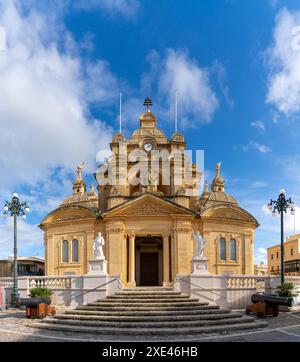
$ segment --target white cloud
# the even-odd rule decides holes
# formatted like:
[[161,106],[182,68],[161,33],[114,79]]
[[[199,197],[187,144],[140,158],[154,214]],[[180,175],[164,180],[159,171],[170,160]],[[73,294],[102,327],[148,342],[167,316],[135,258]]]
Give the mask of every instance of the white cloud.
[[267,264],[267,249],[262,247],[259,247],[255,252],[255,263],[257,264],[261,264],[259,263],[264,262],[264,264]]
[[285,216],[285,229],[286,233],[291,234],[297,233],[300,232],[300,207],[295,206],[295,214],[296,215],[292,216],[289,211]]
[[[218,106],[218,101],[216,95],[211,86],[209,70],[206,68],[201,68],[195,60],[190,58],[187,51],[168,49],[165,57],[161,60],[156,54],[156,57],[152,55],[152,69],[158,69],[158,96],[164,98],[168,105],[169,117],[173,117],[174,111],[174,103],[175,91],[178,90],[178,107],[179,117],[181,121],[187,124],[191,121],[197,123],[206,122],[210,122]],[[154,77],[151,81],[155,81]],[[144,78],[144,84],[146,83]]]
[[[295,207],[295,215],[291,215],[290,211],[289,211],[285,214],[284,215],[284,229],[286,236],[296,233],[300,232],[300,207],[296,206]],[[261,208],[263,215],[267,217],[266,221],[269,223],[264,226],[264,227],[269,230],[271,231],[280,232],[279,218],[279,214],[272,215],[272,211],[268,209],[267,205],[263,205]]]
[[188,117],[189,113],[196,119],[208,122],[212,119],[212,117],[218,106],[218,101],[216,96],[210,85],[208,69],[199,67],[195,60],[189,58],[187,52],[177,51],[170,49],[167,53],[164,63],[159,85],[161,93],[167,95],[169,98],[170,107],[174,106],[174,94],[177,88],[179,96],[179,111],[183,117]]
[[260,130],[265,131],[265,126],[264,122],[261,121],[261,120],[257,120],[252,122],[251,121],[250,126],[256,128]]
[[280,116],[279,112],[273,111],[271,113],[271,117],[274,124],[278,124],[279,122]]
[[[94,64],[85,64],[79,55],[80,44],[76,43],[63,24],[62,12],[58,10],[46,12],[36,6],[34,2],[26,3],[26,12],[21,1],[0,1],[0,23],[6,30],[6,50],[0,52],[0,142],[1,146],[0,163],[0,203],[3,204],[13,191],[19,190],[21,199],[28,201],[33,209],[25,224],[22,219],[19,223],[19,255],[34,254],[37,249],[42,256],[43,248],[42,231],[36,226],[29,223],[37,223],[51,210],[57,207],[63,198],[71,192],[71,182],[74,178],[75,167],[81,161],[85,161],[85,172],[94,172],[97,152],[106,147],[111,139],[112,130],[102,121],[94,119],[89,112],[90,102],[98,101],[101,106],[107,105],[117,91],[117,80],[110,70],[109,64],[102,59]],[[8,220],[0,219],[0,228],[1,232],[0,249],[1,257],[6,257],[12,253],[12,218]]]
[[[53,168],[60,167],[73,169],[78,162],[84,159],[88,170],[92,170],[98,149],[107,145],[110,139],[111,131],[102,121],[90,119],[88,111],[87,85],[83,72],[83,65],[79,57],[74,50],[67,47],[61,48],[65,40],[61,34],[65,33],[57,31],[63,26],[55,17],[34,11],[30,11],[25,15],[15,1],[7,2],[1,1],[0,23],[5,27],[7,36],[7,50],[0,53],[0,118],[1,128],[0,139],[1,149],[0,162],[1,174],[0,178],[2,187],[24,182],[33,184],[50,177]],[[88,76],[99,78],[98,88],[92,83],[94,97],[98,96],[99,102],[106,101],[110,97],[117,82],[109,70],[107,63],[99,61],[95,66],[88,68]],[[105,79],[102,87],[100,79]],[[110,89],[108,83],[112,84]]]
[[227,73],[226,69],[224,65],[218,61],[215,61],[212,66],[211,69],[212,73],[216,74],[218,84],[220,89],[227,104],[230,108],[234,108],[234,100],[231,98],[229,88],[227,81]]
[[268,185],[267,184],[265,181],[255,181],[251,183],[250,187],[255,189],[264,188]]
[[259,143],[254,141],[250,141],[247,145],[243,147],[243,151],[245,152],[251,150],[256,150],[260,152],[261,153],[268,153],[272,152],[272,151],[270,147]]
[[[37,253],[41,256],[43,256],[43,245],[44,241],[43,236],[43,232],[38,227],[38,225],[32,225],[22,220],[18,220],[18,256],[28,256],[32,254],[32,250],[35,250],[35,254]],[[0,221],[1,234],[0,243],[0,258],[4,259],[13,254],[13,217],[8,217],[7,219],[1,218]]]
[[276,108],[287,116],[293,113],[300,111],[300,49],[294,46],[299,37],[299,34],[295,34],[294,29],[300,25],[300,12],[291,12],[286,9],[282,9],[278,14],[276,18],[276,24],[273,35],[273,44],[266,52],[267,63],[269,67],[269,74],[268,91],[266,99],[266,102],[275,106]]
[[116,15],[120,15],[126,18],[130,19],[134,19],[137,15],[139,11],[140,7],[140,2],[137,0],[99,0],[76,0],[74,7],[81,10],[91,11],[97,9],[101,11],[106,15],[111,17],[115,17]]
[[278,0],[269,0],[269,3],[272,8],[275,8],[277,6],[278,2]]

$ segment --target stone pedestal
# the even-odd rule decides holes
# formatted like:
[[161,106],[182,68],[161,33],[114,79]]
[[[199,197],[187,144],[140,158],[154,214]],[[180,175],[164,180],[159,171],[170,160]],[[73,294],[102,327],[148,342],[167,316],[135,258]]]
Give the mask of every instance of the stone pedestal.
[[90,259],[89,262],[89,269],[88,274],[91,275],[107,275],[107,262],[104,257],[100,259]]
[[193,257],[192,262],[192,275],[201,275],[206,274],[206,275],[210,274],[208,270],[208,259],[200,257]]

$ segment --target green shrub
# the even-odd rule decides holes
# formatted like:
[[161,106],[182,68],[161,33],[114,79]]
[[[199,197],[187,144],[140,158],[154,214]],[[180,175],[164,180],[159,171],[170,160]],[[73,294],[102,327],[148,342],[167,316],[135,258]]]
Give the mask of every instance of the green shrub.
[[277,294],[282,297],[294,297],[298,294],[293,293],[294,286],[293,283],[287,282],[281,285],[279,285],[275,288],[277,289]]
[[53,294],[52,290],[48,289],[49,288],[35,287],[30,290],[29,296],[32,298],[48,298]]

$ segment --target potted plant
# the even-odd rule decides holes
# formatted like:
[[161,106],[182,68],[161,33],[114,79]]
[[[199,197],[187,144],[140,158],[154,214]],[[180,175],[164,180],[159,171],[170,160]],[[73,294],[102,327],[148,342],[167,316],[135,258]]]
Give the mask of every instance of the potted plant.
[[46,288],[39,287],[35,287],[30,290],[29,295],[30,298],[25,298],[21,299],[21,304],[28,307],[35,307],[39,304],[42,303],[49,305],[51,304],[51,298],[50,298],[53,293],[50,289]]
[[[292,300],[297,296],[297,295],[298,294],[293,292],[294,288],[294,284],[290,282],[286,282],[281,285],[279,285],[276,287],[278,296],[288,298]],[[282,311],[289,311],[289,308],[284,306],[281,306],[280,309]]]

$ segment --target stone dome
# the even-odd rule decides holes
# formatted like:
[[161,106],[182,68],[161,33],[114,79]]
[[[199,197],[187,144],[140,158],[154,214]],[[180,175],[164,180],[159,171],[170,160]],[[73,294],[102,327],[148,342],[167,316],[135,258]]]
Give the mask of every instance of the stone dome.
[[60,206],[64,206],[76,204],[80,204],[89,208],[93,208],[98,206],[97,196],[96,193],[92,192],[90,193],[77,193],[70,196],[63,200],[63,201]]
[[118,142],[124,142],[125,140],[125,138],[123,134],[122,133],[118,133],[114,135],[112,139],[112,141],[113,143]]
[[173,134],[171,140],[177,142],[182,142],[186,141],[184,139],[184,137],[181,133],[177,132]]
[[230,195],[224,192],[219,191],[217,192],[211,192],[209,195],[207,202],[228,203],[238,204],[236,200]]

